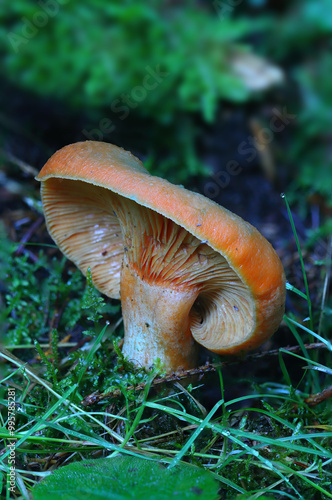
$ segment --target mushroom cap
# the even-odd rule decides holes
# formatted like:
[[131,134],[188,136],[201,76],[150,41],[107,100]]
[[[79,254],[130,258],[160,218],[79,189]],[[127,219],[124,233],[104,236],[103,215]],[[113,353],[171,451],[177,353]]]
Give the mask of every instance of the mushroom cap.
[[[197,319],[197,312],[193,313],[192,335],[198,343],[219,354],[239,354],[258,347],[276,331],[283,317],[285,300],[285,277],[281,262],[271,244],[250,224],[208,198],[150,174],[137,157],[119,147],[104,142],[86,141],[69,145],[56,152],[43,167],[36,179],[42,182],[41,193],[47,227],[52,237],[64,254],[78,266],[85,275],[89,266],[96,288],[110,297],[119,299],[121,267],[125,248],[117,214],[108,200],[112,193],[163,216],[188,232],[205,248],[212,249],[225,264],[230,273],[229,283],[218,285],[218,279],[212,289],[202,295],[202,304],[197,307],[203,310],[202,316]],[[224,299],[224,290],[228,290],[226,299]]]

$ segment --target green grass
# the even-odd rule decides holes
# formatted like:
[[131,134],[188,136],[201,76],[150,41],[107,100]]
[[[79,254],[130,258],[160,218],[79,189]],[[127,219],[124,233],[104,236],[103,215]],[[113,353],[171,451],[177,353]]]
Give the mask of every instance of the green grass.
[[[304,319],[287,313],[284,319],[299,346],[298,350],[282,348],[278,352],[281,377],[271,379],[270,374],[253,383],[245,395],[225,399],[223,374],[226,362],[214,362],[215,375],[206,382],[192,378],[192,385],[182,385],[181,378],[163,383],[162,368],[157,366],[150,374],[135,368],[122,355],[118,344],[122,326],[118,307],[106,304],[92,285],[89,274],[86,283],[63,259],[60,263],[41,250],[38,262],[34,264],[25,256],[14,256],[10,247],[6,245],[11,256],[7,261],[6,291],[2,316],[7,338],[7,347],[2,347],[2,374],[0,400],[2,405],[0,437],[5,450],[0,459],[0,469],[3,475],[2,498],[10,498],[6,483],[10,450],[7,445],[15,440],[16,470],[16,498],[31,499],[31,489],[40,479],[49,475],[53,469],[87,458],[115,457],[119,453],[156,460],[162,459],[171,468],[184,461],[207,469],[220,484],[220,498],[321,499],[332,498],[332,440],[331,399],[309,397],[331,386],[331,345],[328,328],[320,328],[321,309],[310,302],[308,285],[305,293],[288,284],[289,293],[296,293],[304,311],[309,310],[310,320],[302,325]],[[76,323],[82,325],[86,341],[81,348],[69,355],[61,345],[61,340],[74,330]],[[208,410],[199,402],[207,384],[219,387],[221,398]],[[8,389],[15,390],[15,429],[12,436],[10,432]],[[70,309],[70,314],[60,318],[57,326],[50,329],[51,319],[64,301]],[[82,405],[82,398],[95,392],[111,394],[90,405]],[[310,342],[316,342],[320,348],[311,349]],[[305,270],[302,266],[305,284]]]

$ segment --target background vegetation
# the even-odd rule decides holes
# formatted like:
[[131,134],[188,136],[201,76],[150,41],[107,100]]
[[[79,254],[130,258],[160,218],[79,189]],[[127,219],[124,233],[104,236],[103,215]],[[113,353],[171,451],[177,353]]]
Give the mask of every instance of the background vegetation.
[[[4,450],[0,458],[4,498],[31,498],[31,489],[41,477],[52,481],[51,470],[61,471],[58,482],[44,484],[58,498],[66,498],[58,486],[76,472],[63,466],[80,467],[81,460],[112,456],[112,464],[120,473],[123,499],[131,490],[125,461],[143,459],[142,474],[149,474],[148,460],[161,462],[159,482],[174,484],[163,475],[175,470],[174,486],[185,483],[188,464],[197,484],[190,494],[207,498],[332,498],[331,343],[332,306],[330,284],[332,241],[331,69],[332,1],[216,0],[124,2],[54,0],[36,2],[3,0],[0,15],[0,96],[2,105],[0,113],[0,303],[2,435]],[[71,142],[88,139],[101,140],[125,147],[141,158],[152,172],[200,192],[233,210],[257,226],[276,248],[285,267],[289,290],[285,320],[277,333],[261,352],[235,362],[201,354],[202,372],[180,378],[164,377],[160,369],[148,374],[134,368],[121,355],[122,322],[119,304],[104,299],[55,248],[45,229],[35,175],[55,150]],[[7,486],[11,437],[16,439],[16,484],[12,493]],[[95,497],[96,491],[84,489],[94,481],[83,476],[81,485],[76,485],[73,498]],[[16,392],[15,433],[10,436],[9,390]],[[280,193],[287,192],[295,227],[290,223],[290,212]],[[43,498],[42,484],[34,490],[37,498]],[[106,485],[97,482],[100,492]]]

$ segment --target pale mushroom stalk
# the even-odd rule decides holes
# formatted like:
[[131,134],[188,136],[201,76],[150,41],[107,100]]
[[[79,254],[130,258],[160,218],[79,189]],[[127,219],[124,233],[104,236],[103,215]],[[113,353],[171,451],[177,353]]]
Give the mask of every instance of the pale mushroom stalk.
[[189,314],[198,293],[196,289],[176,288],[168,287],[155,283],[151,283],[140,276],[125,262],[121,275],[121,300],[125,333],[123,349],[123,354],[141,366],[152,367],[155,360],[160,359],[167,371],[177,370],[179,366],[186,369],[196,366],[197,362],[197,346],[191,334]]
[[48,230],[62,252],[86,274],[89,267],[96,287],[109,297],[121,299],[125,331],[123,353],[136,364],[149,369],[158,357],[168,372],[196,367],[198,343],[218,354],[242,354],[259,346],[275,332],[283,316],[285,299],[285,276],[279,259],[272,247],[255,228],[209,199],[149,174],[137,158],[118,147],[100,142],[87,141],[70,145],[55,153],[43,168],[38,177],[42,184],[42,200]]

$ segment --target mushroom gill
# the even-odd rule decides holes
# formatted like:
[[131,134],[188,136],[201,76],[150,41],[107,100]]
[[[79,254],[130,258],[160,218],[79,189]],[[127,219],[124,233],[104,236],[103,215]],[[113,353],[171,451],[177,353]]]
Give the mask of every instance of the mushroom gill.
[[[168,338],[167,345],[174,343],[174,349],[181,349],[181,342],[177,345],[169,338],[170,316],[178,316],[174,319],[188,349],[193,349],[191,335],[200,344],[211,350],[220,351],[225,347],[240,344],[254,329],[255,307],[248,288],[222,255],[168,218],[112,191],[80,181],[52,178],[43,188],[44,209],[52,236],[65,255],[76,263],[84,274],[91,268],[92,278],[97,288],[112,298],[119,298],[121,281],[121,297],[125,323],[125,354],[134,359],[144,356],[143,364],[152,364],[154,355],[165,358],[157,344],[148,357],[143,351],[143,336],[150,338],[150,344],[163,343],[162,337]],[[152,323],[157,329],[156,318],[147,311],[147,307],[157,310],[158,305],[159,334],[153,332]],[[137,300],[137,293],[147,295],[145,305]],[[161,310],[161,302],[155,302],[162,290],[164,303]],[[130,343],[126,340],[129,334],[132,338]],[[171,293],[166,301],[166,290]],[[140,328],[141,334],[136,336]]]

